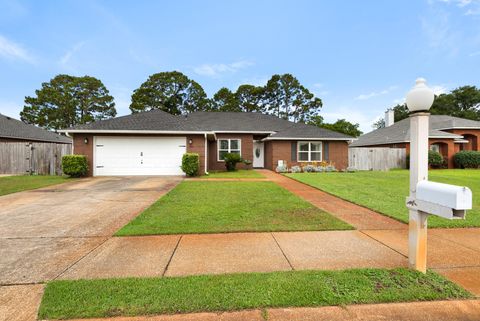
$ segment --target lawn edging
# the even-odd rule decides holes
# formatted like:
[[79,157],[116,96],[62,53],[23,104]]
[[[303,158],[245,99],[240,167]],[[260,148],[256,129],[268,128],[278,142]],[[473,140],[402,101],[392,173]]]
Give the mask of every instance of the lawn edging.
[[358,269],[334,271],[299,271],[192,276],[184,277],[107,279],[87,280],[58,280],[49,282],[46,287],[38,315],[40,319],[62,319],[185,313],[204,312],[235,311],[264,308],[328,306],[337,305],[443,300],[448,299],[469,299],[473,296],[464,289],[432,271],[425,274],[403,268],[395,269]]

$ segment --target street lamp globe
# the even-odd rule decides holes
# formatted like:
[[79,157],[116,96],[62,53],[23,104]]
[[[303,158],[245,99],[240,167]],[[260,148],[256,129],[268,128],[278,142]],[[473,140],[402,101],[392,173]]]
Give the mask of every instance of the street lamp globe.
[[416,84],[407,94],[406,99],[406,103],[408,108],[410,112],[428,111],[432,105],[434,100],[434,94],[433,90],[429,88],[426,84],[426,80],[423,78],[419,78],[416,80]]

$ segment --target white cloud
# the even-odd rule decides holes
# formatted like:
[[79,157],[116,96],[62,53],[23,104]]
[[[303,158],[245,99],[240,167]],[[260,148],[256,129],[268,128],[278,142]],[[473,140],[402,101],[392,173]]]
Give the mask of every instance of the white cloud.
[[221,63],[217,64],[203,64],[199,66],[193,68],[195,73],[203,76],[214,77],[218,77],[223,74],[228,73],[234,73],[240,70],[248,67],[253,65],[253,62],[245,60],[241,60],[228,64]]
[[448,88],[444,85],[432,85],[434,86],[430,86],[430,87],[433,91],[435,95],[438,95],[443,94],[448,92]]
[[66,67],[70,61],[73,55],[79,51],[85,44],[85,42],[83,41],[77,43],[71,48],[60,58],[59,62],[62,66]]
[[238,85],[237,87],[241,85],[247,84],[255,86],[265,86],[270,78],[271,77],[265,76],[258,76],[260,77],[255,77],[247,78],[243,79]]
[[470,52],[469,56],[472,57],[480,55],[480,51],[475,52],[471,53]]
[[391,86],[386,89],[379,91],[374,91],[369,93],[363,94],[361,94],[353,99],[357,100],[366,100],[375,97],[387,94],[394,90],[398,88],[398,86]]
[[430,0],[427,2],[431,5],[433,5],[436,3],[441,3],[450,5],[454,5],[461,9],[463,9],[465,15],[480,15],[480,0],[439,0],[433,1],[435,0]]
[[22,46],[4,37],[4,36],[0,35],[0,56],[10,60],[19,60],[27,62],[32,64],[36,61]]

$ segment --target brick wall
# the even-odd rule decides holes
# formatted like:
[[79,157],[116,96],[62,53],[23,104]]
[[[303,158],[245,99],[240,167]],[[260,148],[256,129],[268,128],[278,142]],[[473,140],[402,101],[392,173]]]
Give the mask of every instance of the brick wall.
[[[88,176],[93,176],[93,152],[94,140],[92,134],[73,134],[73,153],[79,155],[84,155],[87,157],[88,167]],[[86,145],[85,143],[85,138],[89,139]]]
[[[279,160],[283,160],[287,162],[288,167],[299,165],[303,165],[306,163],[302,162],[292,161],[292,141],[285,141],[267,141],[265,144],[265,167],[268,169],[275,170]],[[348,168],[348,143],[345,141],[323,141],[323,160],[333,162],[336,168],[340,170]],[[328,142],[328,153],[326,152],[327,144]],[[326,158],[328,154],[328,159]]]
[[[205,172],[205,139],[204,135],[188,135],[187,138],[187,152],[190,153],[198,153],[200,157],[199,156],[200,166],[200,170],[199,172],[202,176]],[[191,139],[192,143],[190,145],[190,141]]]
[[[218,161],[218,155],[217,144],[218,140],[224,138],[237,139],[241,139],[241,154],[242,158],[248,160],[253,161],[253,134],[216,134],[217,141],[209,141],[208,148],[208,170],[225,170],[225,163],[222,161]],[[248,166],[242,163],[237,165],[237,168],[242,169],[251,169],[252,165]]]

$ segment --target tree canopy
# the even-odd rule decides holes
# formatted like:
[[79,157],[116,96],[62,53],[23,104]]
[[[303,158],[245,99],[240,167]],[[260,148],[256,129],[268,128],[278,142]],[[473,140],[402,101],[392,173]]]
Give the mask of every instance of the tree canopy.
[[261,86],[257,86],[246,84],[238,87],[238,88],[235,94],[240,110],[244,112],[265,112],[264,108],[265,88]]
[[333,123],[325,123],[323,117],[319,115],[314,115],[316,116],[311,117],[308,124],[317,126],[323,128],[346,134],[353,137],[357,137],[363,134],[363,132],[359,130],[359,123],[354,124],[343,119],[339,119]]
[[49,129],[61,129],[98,120],[114,117],[116,114],[114,100],[107,89],[101,81],[93,77],[88,76],[78,77],[62,74],[56,76],[48,82],[42,83],[41,89],[35,91],[36,97],[25,97],[25,105],[20,115],[22,121]]
[[139,88],[135,90],[132,96],[132,101],[129,109],[134,113],[156,109],[159,109],[174,115],[186,114],[192,112],[206,110],[208,106],[207,96],[201,85],[181,73],[176,71],[170,72],[162,72],[151,75]]
[[273,75],[271,79],[266,83],[264,96],[266,112],[275,115],[280,118],[292,120],[294,122],[308,122],[312,116],[314,116],[318,114],[322,106],[322,100],[316,97],[298,81],[295,77],[290,74],[285,74],[281,75]]

